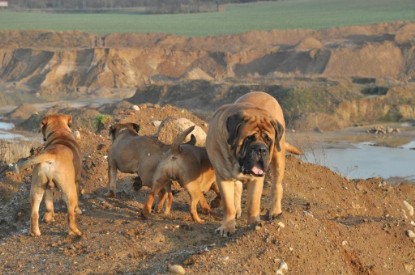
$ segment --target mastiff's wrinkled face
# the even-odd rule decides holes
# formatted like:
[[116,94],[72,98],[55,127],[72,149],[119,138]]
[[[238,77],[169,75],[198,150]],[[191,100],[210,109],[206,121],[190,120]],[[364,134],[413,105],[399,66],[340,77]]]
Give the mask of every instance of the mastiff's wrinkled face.
[[278,152],[281,150],[280,143],[281,137],[283,136],[284,128],[278,121],[274,120],[267,116],[253,115],[249,115],[249,113],[239,113],[229,117],[227,120],[228,142],[235,157],[238,160],[240,167],[242,173],[260,177],[265,175],[265,173],[271,160],[271,155],[275,146]]

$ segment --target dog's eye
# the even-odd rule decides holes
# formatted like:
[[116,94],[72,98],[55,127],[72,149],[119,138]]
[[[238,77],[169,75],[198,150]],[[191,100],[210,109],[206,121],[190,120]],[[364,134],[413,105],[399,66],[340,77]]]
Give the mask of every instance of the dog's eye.
[[268,143],[272,143],[272,139],[266,134],[264,132],[263,137],[264,141]]
[[255,135],[250,135],[252,136],[248,136],[246,139],[246,141],[251,142],[255,141],[256,139]]

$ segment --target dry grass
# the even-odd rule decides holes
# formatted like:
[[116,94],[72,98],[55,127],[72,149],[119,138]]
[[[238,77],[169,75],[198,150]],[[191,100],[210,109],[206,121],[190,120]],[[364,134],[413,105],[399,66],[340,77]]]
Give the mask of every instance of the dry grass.
[[0,140],[0,163],[5,163],[7,164],[16,162],[17,160],[21,158],[30,156],[30,152],[32,148],[38,146],[38,144],[33,142],[17,140],[13,140],[9,141],[5,140]]

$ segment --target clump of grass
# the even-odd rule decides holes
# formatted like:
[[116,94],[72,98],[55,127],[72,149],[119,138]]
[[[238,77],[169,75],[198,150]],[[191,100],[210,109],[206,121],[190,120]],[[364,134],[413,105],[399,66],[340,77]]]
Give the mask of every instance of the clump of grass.
[[98,132],[108,127],[109,125],[112,121],[112,117],[109,115],[101,114],[95,117],[95,126]]

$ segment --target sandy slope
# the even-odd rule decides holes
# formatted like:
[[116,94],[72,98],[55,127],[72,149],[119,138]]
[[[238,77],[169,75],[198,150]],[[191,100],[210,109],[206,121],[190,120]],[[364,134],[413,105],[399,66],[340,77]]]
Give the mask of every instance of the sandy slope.
[[[390,186],[379,178],[351,181],[323,167],[305,163],[292,156],[287,157],[286,177],[284,182],[283,217],[279,220],[271,222],[265,221],[255,228],[247,227],[244,214],[238,224],[238,232],[230,238],[222,238],[213,232],[220,225],[221,209],[215,209],[210,216],[201,215],[207,222],[201,226],[193,223],[188,212],[188,195],[182,190],[175,195],[171,216],[157,215],[153,220],[142,220],[140,214],[148,189],[144,188],[138,192],[132,189],[133,176],[124,174],[119,177],[117,198],[111,199],[104,197],[107,179],[107,166],[105,158],[110,141],[105,130],[98,135],[84,128],[80,132],[84,171],[82,176],[84,192],[81,208],[85,211],[78,218],[78,224],[84,235],[80,238],[67,237],[65,207],[61,200],[57,201],[58,211],[55,223],[48,225],[41,223],[42,236],[37,238],[27,236],[30,207],[28,200],[30,171],[26,171],[23,177],[4,170],[0,175],[0,274],[65,273],[89,274],[93,273],[162,274],[168,273],[168,264],[181,264],[189,274],[274,274],[283,260],[287,264],[290,274],[415,274],[415,242],[405,234],[407,230],[415,231],[414,220],[404,205],[404,200],[415,206],[415,186],[405,184]],[[152,122],[169,117],[187,117],[203,128],[207,125],[188,111],[169,106],[159,108],[141,108],[140,112],[119,108],[114,111],[114,118],[124,121],[134,121],[140,123],[143,134],[154,134],[156,129]],[[262,215],[266,212],[270,186],[266,184],[262,201],[263,209]],[[208,193],[208,199],[212,200],[213,194]]]

